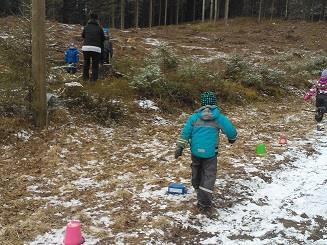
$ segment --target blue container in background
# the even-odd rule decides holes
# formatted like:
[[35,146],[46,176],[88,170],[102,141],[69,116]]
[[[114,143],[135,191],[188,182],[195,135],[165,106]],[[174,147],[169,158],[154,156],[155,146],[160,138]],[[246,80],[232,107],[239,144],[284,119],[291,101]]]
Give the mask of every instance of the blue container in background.
[[105,27],[103,27],[103,29],[104,33],[108,35],[109,33],[109,28]]
[[168,187],[168,193],[171,194],[186,194],[187,192],[186,186],[184,184],[180,183],[170,183]]

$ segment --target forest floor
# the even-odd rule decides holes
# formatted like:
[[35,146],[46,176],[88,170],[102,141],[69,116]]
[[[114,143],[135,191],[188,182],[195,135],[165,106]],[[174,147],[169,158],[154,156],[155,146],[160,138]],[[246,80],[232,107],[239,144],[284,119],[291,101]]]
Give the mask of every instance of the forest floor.
[[[302,91],[296,91],[289,97],[276,101],[268,98],[263,102],[240,106],[225,104],[219,105],[224,113],[235,123],[240,136],[234,145],[228,145],[225,136],[221,138],[219,160],[219,167],[214,196],[214,203],[218,216],[210,219],[195,210],[196,198],[190,184],[190,153],[187,149],[178,161],[173,158],[175,143],[180,130],[190,111],[176,115],[167,115],[155,107],[141,107],[135,102],[136,109],[127,122],[106,127],[87,119],[86,115],[75,113],[64,107],[57,107],[47,130],[38,131],[28,125],[25,120],[14,117],[1,117],[0,172],[0,244],[58,244],[63,240],[66,222],[72,219],[81,219],[83,234],[87,244],[293,244],[327,244],[326,149],[327,137],[324,132],[317,132],[312,113],[304,109],[313,109],[313,105],[302,102]],[[300,59],[304,52],[311,54],[327,48],[327,40],[323,37],[327,27],[325,23],[271,22],[259,25],[241,20],[232,22],[226,29],[221,23],[214,29],[209,25],[187,25],[123,31],[112,30],[116,55],[141,58],[159,40],[165,40],[176,47],[179,53],[187,53],[205,61],[223,58],[234,53],[243,52],[253,59],[266,61],[275,56],[291,55]],[[49,23],[56,30],[50,55],[55,59],[59,59],[68,43],[74,39],[80,46],[80,26]],[[178,196],[165,194],[170,182],[182,182],[190,189],[186,195]],[[264,142],[267,147],[267,155],[259,157],[255,153],[255,145]],[[15,23],[1,18],[0,36],[5,36],[5,30]],[[281,146],[278,142],[281,133],[288,137],[288,144]]]

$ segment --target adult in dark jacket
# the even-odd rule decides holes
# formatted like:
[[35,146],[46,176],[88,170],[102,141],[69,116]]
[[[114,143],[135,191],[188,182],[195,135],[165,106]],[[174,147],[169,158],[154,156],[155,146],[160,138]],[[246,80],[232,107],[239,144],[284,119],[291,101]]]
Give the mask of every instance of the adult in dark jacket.
[[98,22],[98,18],[97,14],[90,14],[90,19],[87,24],[84,28],[82,34],[83,39],[84,37],[84,44],[82,48],[84,58],[83,75],[83,80],[89,80],[89,69],[92,60],[92,75],[91,80],[94,81],[98,80],[99,64],[101,57],[101,48],[103,47],[103,43],[105,39],[105,36],[103,30],[100,26]]

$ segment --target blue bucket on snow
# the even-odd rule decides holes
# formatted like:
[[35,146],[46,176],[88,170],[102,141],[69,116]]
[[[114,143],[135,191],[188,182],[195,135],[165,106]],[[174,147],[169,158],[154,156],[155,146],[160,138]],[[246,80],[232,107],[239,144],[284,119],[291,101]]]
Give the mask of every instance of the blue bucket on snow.
[[168,187],[168,193],[171,194],[177,194],[182,195],[187,193],[187,189],[185,185],[181,183],[170,183]]

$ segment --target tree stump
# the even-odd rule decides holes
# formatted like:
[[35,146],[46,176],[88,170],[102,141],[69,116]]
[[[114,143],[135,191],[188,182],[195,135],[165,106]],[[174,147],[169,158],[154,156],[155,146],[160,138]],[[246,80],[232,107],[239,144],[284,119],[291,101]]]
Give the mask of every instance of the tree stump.
[[83,85],[81,83],[77,82],[68,82],[70,83],[65,83],[65,95],[68,97],[74,98],[79,97],[81,96],[83,88]]
[[101,68],[100,69],[100,75],[102,79],[103,79],[113,74],[113,69],[111,64],[103,64]]

